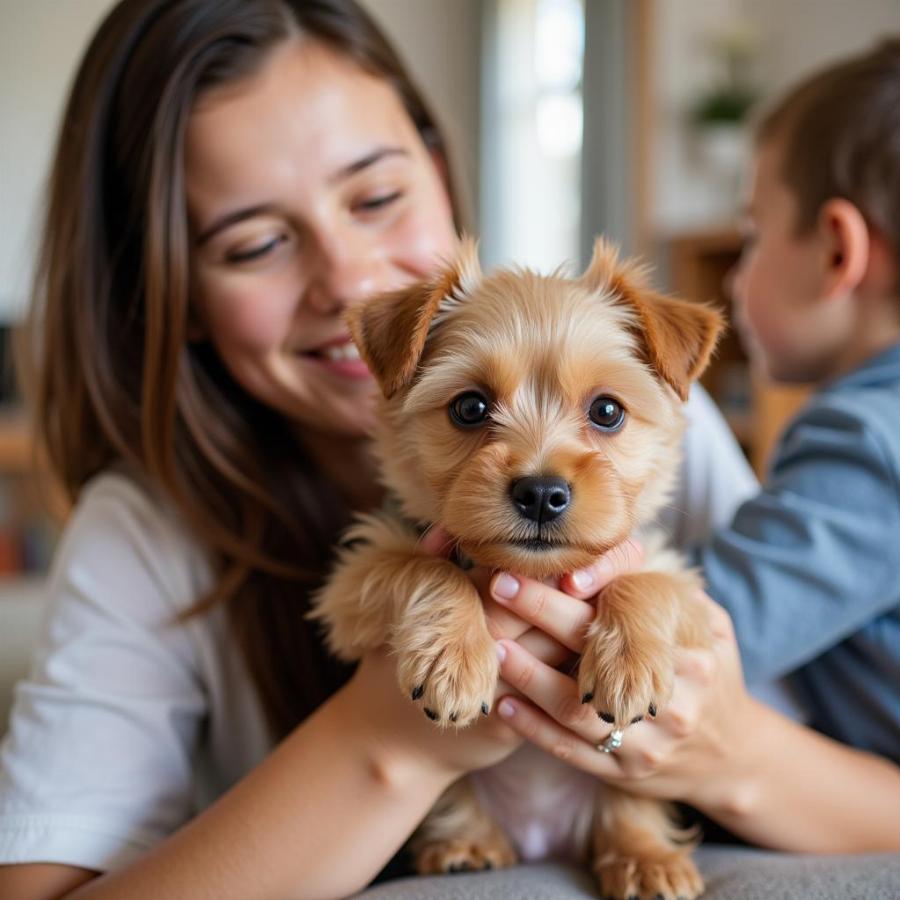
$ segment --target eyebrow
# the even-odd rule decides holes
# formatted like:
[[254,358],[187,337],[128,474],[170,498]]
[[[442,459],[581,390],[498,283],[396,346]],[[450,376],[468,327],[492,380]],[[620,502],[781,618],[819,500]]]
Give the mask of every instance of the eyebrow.
[[[199,247],[206,243],[223,230],[239,222],[261,215],[273,213],[278,209],[277,205],[272,203],[266,203],[243,208],[227,213],[216,220],[196,238],[196,246]],[[386,158],[394,156],[410,156],[409,151],[401,147],[381,147],[340,169],[329,179],[329,183],[336,184],[368,168]]]

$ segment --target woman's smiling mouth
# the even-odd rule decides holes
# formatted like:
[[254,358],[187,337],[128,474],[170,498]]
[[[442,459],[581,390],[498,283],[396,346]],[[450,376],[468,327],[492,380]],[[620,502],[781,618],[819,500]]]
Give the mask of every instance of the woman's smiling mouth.
[[329,371],[342,376],[356,379],[371,378],[371,373],[360,357],[357,347],[349,337],[344,337],[330,342],[310,351],[305,351],[303,355],[318,362]]

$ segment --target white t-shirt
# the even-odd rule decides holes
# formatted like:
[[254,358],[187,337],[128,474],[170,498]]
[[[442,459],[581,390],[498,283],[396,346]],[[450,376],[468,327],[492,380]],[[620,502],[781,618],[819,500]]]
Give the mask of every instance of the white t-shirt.
[[223,608],[176,625],[173,618],[190,607],[211,585],[211,570],[204,555],[179,520],[133,478],[113,471],[95,478],[86,488],[57,551],[49,582],[49,605],[29,677],[17,686],[9,732],[0,749],[0,863],[48,861],[104,870],[129,863],[191,818],[203,801],[223,792],[263,759],[272,743],[240,652],[229,637]]
[[[18,685],[8,734],[0,748],[0,863],[57,862],[104,871],[124,865],[154,846],[263,760],[273,743],[240,651],[231,638],[222,608],[179,625],[172,622],[210,587],[212,576],[207,557],[176,516],[136,480],[119,471],[100,475],[85,489],[56,555],[49,583],[49,608],[29,677]],[[706,393],[695,390],[690,400],[685,472],[678,495],[662,518],[678,546],[702,539],[714,525],[729,520],[738,504],[757,489],[754,477]]]

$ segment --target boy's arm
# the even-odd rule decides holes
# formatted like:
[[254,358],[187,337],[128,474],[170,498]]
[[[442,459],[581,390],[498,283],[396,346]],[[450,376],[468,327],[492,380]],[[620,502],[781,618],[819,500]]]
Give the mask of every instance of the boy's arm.
[[728,610],[734,622],[748,683],[753,684],[780,677],[823,653],[898,603],[897,536],[900,532],[900,493],[896,479],[896,462],[877,429],[873,412],[838,397],[824,395],[796,419],[784,438],[765,489],[739,509],[731,526],[718,531],[699,557],[710,595]]

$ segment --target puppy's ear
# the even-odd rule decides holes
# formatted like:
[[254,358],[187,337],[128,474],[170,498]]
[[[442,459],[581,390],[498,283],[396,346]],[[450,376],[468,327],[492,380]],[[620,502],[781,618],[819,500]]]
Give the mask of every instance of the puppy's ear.
[[450,311],[464,301],[481,278],[476,242],[464,236],[457,259],[434,278],[390,293],[375,296],[349,309],[345,315],[352,336],[362,357],[377,380],[385,397],[389,398],[412,382],[431,328],[437,317]]
[[605,239],[599,237],[595,243],[591,262],[580,281],[588,290],[610,294],[612,299],[626,305],[636,313],[637,329],[647,360],[683,401],[687,399],[690,385],[705,369],[724,326],[724,318],[720,312],[706,305],[663,295],[649,288],[645,270],[636,263],[620,263],[617,248]]

